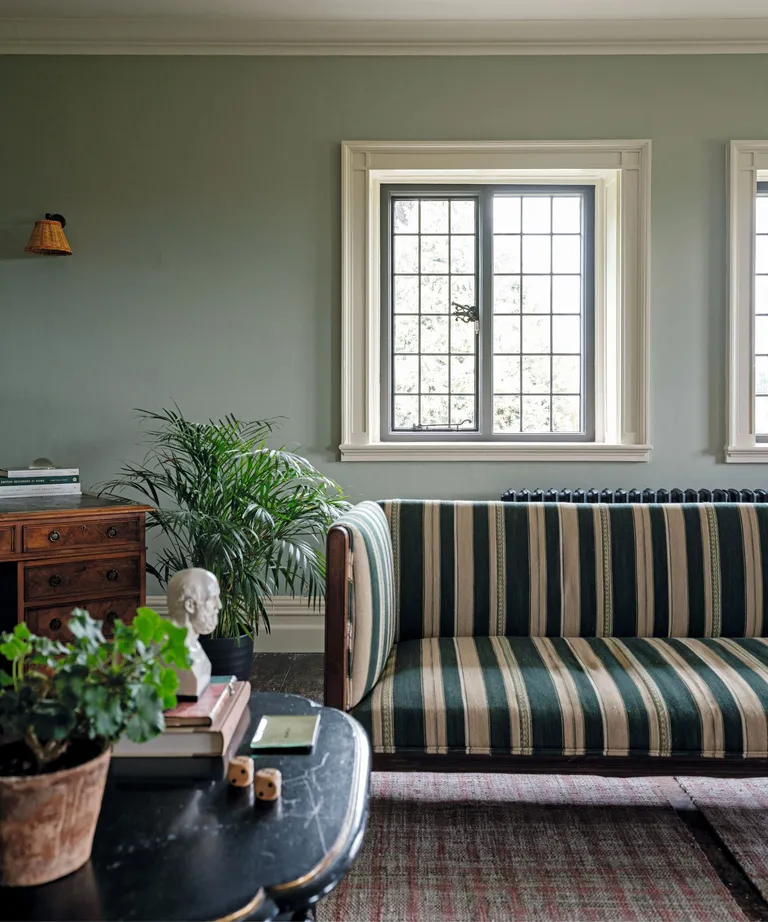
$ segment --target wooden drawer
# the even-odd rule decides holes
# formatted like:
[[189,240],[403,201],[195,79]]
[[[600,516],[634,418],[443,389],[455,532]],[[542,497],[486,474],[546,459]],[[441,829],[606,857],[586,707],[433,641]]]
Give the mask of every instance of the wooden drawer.
[[52,601],[66,596],[79,595],[108,596],[116,592],[132,590],[141,591],[141,559],[139,555],[128,557],[117,557],[89,560],[72,560],[38,566],[29,565],[24,568],[25,601],[29,602],[39,600]]
[[0,553],[13,551],[14,545],[14,530],[12,526],[7,527],[0,527]]
[[22,544],[24,552],[48,551],[55,553],[61,550],[90,549],[104,550],[111,545],[139,542],[140,520],[137,516],[92,519],[76,521],[52,521],[47,523],[26,525],[22,528]]
[[40,609],[30,609],[25,612],[25,620],[32,633],[65,642],[72,640],[72,635],[68,628],[68,622],[73,608],[85,608],[93,618],[103,622],[103,633],[108,637],[112,636],[114,623],[117,619],[130,624],[141,601],[138,596],[134,598],[126,598],[110,600],[84,601],[56,607]]

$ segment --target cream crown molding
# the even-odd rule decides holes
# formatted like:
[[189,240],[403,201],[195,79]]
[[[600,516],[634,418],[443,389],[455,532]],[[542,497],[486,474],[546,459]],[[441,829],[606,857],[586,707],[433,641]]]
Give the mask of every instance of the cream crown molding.
[[64,18],[58,19],[0,18],[0,54],[191,55],[578,55],[609,54],[768,54],[768,19],[590,21],[491,21],[479,22],[369,21],[279,22],[237,18],[180,17],[126,18]]

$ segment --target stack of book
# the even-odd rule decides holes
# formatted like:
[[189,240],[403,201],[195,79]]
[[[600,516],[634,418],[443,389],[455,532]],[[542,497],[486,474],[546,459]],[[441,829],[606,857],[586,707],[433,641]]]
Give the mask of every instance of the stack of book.
[[73,495],[81,493],[80,475],[79,468],[0,468],[0,499],[15,497],[32,497],[56,495]]
[[165,712],[165,729],[163,733],[145,743],[137,744],[123,737],[113,749],[113,758],[157,758],[161,759],[180,758],[221,757],[226,753],[242,721],[248,722],[247,712],[251,689],[250,683],[237,680],[233,677],[213,677],[210,684],[196,701],[180,702],[176,708]]

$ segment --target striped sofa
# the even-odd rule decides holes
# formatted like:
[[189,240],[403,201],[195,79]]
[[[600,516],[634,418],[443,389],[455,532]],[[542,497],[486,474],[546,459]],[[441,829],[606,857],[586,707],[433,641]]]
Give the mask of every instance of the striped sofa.
[[564,503],[431,502],[396,500],[360,503],[336,522],[328,534],[325,703],[352,713],[365,726],[373,745],[375,769],[558,771],[630,774],[692,773],[726,775],[768,774],[768,506],[753,504],[584,505]]

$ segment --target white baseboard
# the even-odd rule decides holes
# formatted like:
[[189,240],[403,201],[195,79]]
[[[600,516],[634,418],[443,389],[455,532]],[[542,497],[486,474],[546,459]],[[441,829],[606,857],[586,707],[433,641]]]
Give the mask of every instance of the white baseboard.
[[[267,633],[262,628],[255,640],[255,648],[257,652],[291,653],[322,653],[324,649],[324,625],[323,606],[311,610],[306,604],[289,597],[278,597],[273,600],[270,611],[271,632]],[[147,596],[147,606],[164,615],[168,612],[165,595]]]

